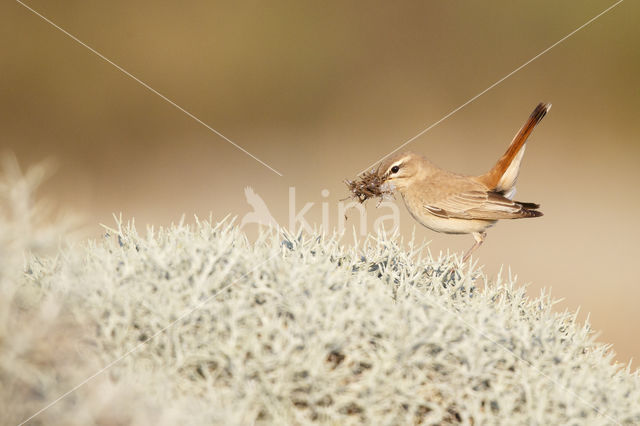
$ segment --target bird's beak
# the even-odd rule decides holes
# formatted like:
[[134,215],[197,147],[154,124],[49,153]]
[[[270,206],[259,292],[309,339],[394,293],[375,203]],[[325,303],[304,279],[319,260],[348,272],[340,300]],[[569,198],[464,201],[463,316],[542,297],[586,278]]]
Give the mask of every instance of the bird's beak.
[[379,188],[383,191],[387,191],[392,192],[396,189],[392,182],[388,173],[385,173],[381,170],[379,170],[378,172]]
[[377,172],[378,177],[380,181],[381,182],[385,182],[389,177],[389,175],[379,168]]

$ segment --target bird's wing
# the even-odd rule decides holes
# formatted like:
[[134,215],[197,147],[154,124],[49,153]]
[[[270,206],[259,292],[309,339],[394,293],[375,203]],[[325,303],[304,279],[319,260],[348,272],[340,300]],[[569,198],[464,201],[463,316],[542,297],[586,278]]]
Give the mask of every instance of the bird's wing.
[[440,200],[424,205],[425,209],[430,213],[437,216],[445,218],[474,219],[492,220],[536,216],[541,216],[540,212],[534,211],[528,209],[536,208],[534,204],[523,204],[509,199],[500,194],[489,191],[469,191],[451,194]]

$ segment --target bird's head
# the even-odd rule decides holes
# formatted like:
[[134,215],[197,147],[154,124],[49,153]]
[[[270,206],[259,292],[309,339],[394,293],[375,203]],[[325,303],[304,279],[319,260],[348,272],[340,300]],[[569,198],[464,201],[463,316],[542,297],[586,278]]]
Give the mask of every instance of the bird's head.
[[430,169],[430,164],[428,160],[419,154],[411,152],[403,152],[390,157],[383,161],[378,169],[378,175],[382,182],[392,185],[401,192],[413,183],[426,177]]

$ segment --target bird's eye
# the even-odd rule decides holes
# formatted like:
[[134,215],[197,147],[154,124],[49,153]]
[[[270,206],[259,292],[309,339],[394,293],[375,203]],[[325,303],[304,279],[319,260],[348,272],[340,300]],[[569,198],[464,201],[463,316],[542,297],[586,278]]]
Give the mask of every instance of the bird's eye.
[[391,167],[391,173],[397,173],[399,171],[400,167],[398,165]]

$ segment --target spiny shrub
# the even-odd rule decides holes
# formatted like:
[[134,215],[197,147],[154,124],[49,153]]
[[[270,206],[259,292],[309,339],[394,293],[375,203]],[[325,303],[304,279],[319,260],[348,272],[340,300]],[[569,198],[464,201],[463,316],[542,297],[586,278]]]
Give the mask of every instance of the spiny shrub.
[[640,424],[640,380],[637,373],[613,363],[610,348],[596,343],[588,325],[577,324],[575,314],[554,312],[548,294],[530,300],[509,276],[486,283],[481,271],[448,256],[432,257],[424,248],[385,234],[369,238],[363,245],[346,249],[335,236],[266,233],[251,244],[230,220],[183,223],[139,234],[133,225],[119,221],[97,241],[59,249],[60,237],[69,230],[65,222],[47,223],[45,206],[34,199],[33,193],[46,174],[41,166],[22,174],[15,161],[8,159],[0,182],[0,419],[2,424],[93,425],[120,424],[357,424]]
[[[47,174],[47,169],[42,165],[29,169],[24,175],[14,157],[5,157],[0,168],[0,425],[15,425],[28,420],[29,425],[123,425],[127,424],[146,425],[151,424],[170,425],[183,423],[187,419],[194,424],[213,418],[202,407],[201,401],[190,402],[187,398],[169,401],[148,396],[149,387],[157,385],[153,377],[141,372],[114,380],[106,375],[99,375],[63,398],[59,398],[97,372],[103,365],[104,354],[97,354],[95,349],[99,347],[94,323],[79,321],[82,306],[75,304],[83,302],[62,289],[76,289],[84,284],[68,276],[65,282],[60,281],[50,289],[43,288],[31,279],[33,269],[43,268],[38,259],[53,265],[53,259],[70,255],[73,251],[58,251],[62,236],[71,230],[72,221],[64,217],[51,221],[52,213],[45,204],[35,199],[34,192]],[[25,254],[33,258],[25,267]]]
[[[458,424],[640,424],[640,382],[637,374],[612,362],[613,355],[607,346],[597,344],[588,325],[577,324],[575,314],[552,312],[552,300],[544,294],[532,300],[509,276],[478,286],[485,277],[473,266],[459,264],[456,257],[432,257],[424,248],[392,236],[379,235],[356,247],[345,248],[335,236],[265,233],[250,243],[232,221],[195,220],[193,224],[180,223],[167,228],[148,228],[144,236],[120,220],[97,241],[64,251],[55,257],[33,257],[28,263],[23,285],[65,300],[77,322],[92,330],[79,347],[105,365],[117,360],[105,373],[112,382],[135,381],[159,404],[183,398],[200,408],[182,413],[187,424],[195,413],[210,423],[225,424]],[[84,401],[76,397],[72,403],[82,405]]]

